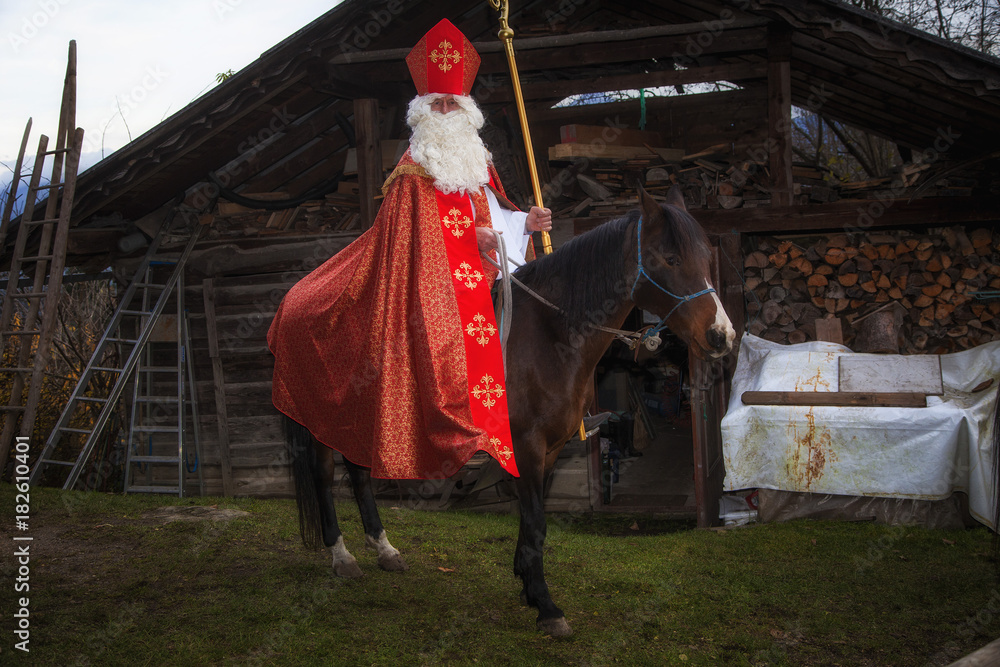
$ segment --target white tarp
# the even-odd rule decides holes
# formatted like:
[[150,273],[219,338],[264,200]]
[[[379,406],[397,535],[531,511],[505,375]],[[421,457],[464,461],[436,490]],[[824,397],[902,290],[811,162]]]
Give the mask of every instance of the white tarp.
[[[968,493],[971,516],[992,527],[993,493],[991,439],[993,415],[1000,378],[1000,341],[940,357],[944,396],[927,398],[927,408],[744,406],[740,398],[744,391],[838,391],[838,357],[853,352],[843,346],[823,341],[784,346],[746,334],[741,343],[728,412],[721,423],[726,471],[725,490],[760,488],[812,493],[934,500],[946,498],[957,490]],[[995,381],[988,389],[972,394],[971,390],[990,378]]]

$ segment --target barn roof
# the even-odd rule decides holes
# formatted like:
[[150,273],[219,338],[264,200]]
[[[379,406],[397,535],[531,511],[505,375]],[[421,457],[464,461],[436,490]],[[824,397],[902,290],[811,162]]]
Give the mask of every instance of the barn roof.
[[[765,80],[768,59],[784,53],[790,57],[792,103],[892,140],[905,147],[924,151],[946,136],[953,156],[972,158],[1000,149],[1000,61],[833,0],[739,0],[735,2],[702,0],[565,0],[558,4],[540,0],[515,1],[510,18],[528,109],[540,112],[572,93],[680,84],[710,78],[745,83]],[[76,227],[113,214],[133,221],[214,176],[235,193],[284,191],[292,198],[321,191],[341,170],[348,147],[353,143],[352,115],[354,98],[375,97],[402,117],[402,106],[415,92],[402,59],[415,40],[442,17],[448,17],[475,43],[483,58],[477,95],[485,108],[510,102],[506,60],[496,37],[497,15],[486,2],[395,0],[347,0],[264,53],[259,59],[79,176],[73,222]]]

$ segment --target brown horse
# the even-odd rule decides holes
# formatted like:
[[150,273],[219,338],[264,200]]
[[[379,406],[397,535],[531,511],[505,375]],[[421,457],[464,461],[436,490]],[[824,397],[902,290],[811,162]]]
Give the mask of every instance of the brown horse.
[[[604,224],[516,271],[515,276],[547,301],[548,305],[520,290],[514,290],[512,330],[509,336],[506,381],[515,459],[521,476],[515,481],[520,503],[520,528],[513,570],[523,581],[522,600],[538,609],[537,627],[548,635],[564,636],[572,633],[562,611],[552,602],[543,573],[543,546],[546,530],[543,502],[544,482],[564,444],[577,433],[583,416],[592,402],[592,378],[595,367],[615,336],[605,329],[619,329],[634,305],[663,318],[655,330],[667,325],[702,359],[718,358],[730,353],[735,333],[709,280],[710,249],[704,231],[685,210],[683,200],[675,187],[662,207],[644,192],[640,192],[641,210]],[[334,450],[314,440],[305,428],[289,420],[288,436],[291,448],[301,532],[307,545],[316,546],[320,539],[332,551],[335,574],[347,577],[361,576],[356,560],[346,549],[337,523],[331,488],[334,478]],[[345,460],[360,511],[368,546],[377,550],[379,566],[387,570],[408,569],[400,554],[387,540],[376,507],[367,470]]]

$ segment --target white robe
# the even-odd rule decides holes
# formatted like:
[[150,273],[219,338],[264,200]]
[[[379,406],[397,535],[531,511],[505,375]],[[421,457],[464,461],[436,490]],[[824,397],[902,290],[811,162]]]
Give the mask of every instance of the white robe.
[[[505,244],[509,270],[512,272],[525,261],[525,255],[531,239],[531,234],[526,232],[526,225],[527,213],[519,211],[514,211],[501,207],[496,197],[489,188],[485,188],[485,192],[490,209],[490,216],[493,229],[501,233]],[[473,212],[475,216],[475,207],[473,202]],[[497,274],[499,279],[502,274]]]

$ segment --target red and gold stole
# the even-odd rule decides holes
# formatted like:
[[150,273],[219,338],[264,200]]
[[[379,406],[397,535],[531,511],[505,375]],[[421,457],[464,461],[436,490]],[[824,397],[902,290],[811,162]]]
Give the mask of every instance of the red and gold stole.
[[[490,293],[491,284],[496,271],[484,271],[477,244],[472,203],[468,195],[461,193],[445,194],[435,189],[449,269],[453,282],[465,343],[469,401],[473,423],[485,432],[488,443],[483,449],[513,475],[518,475],[512,448],[501,345]],[[486,199],[483,195],[477,209],[480,215],[489,215]]]

